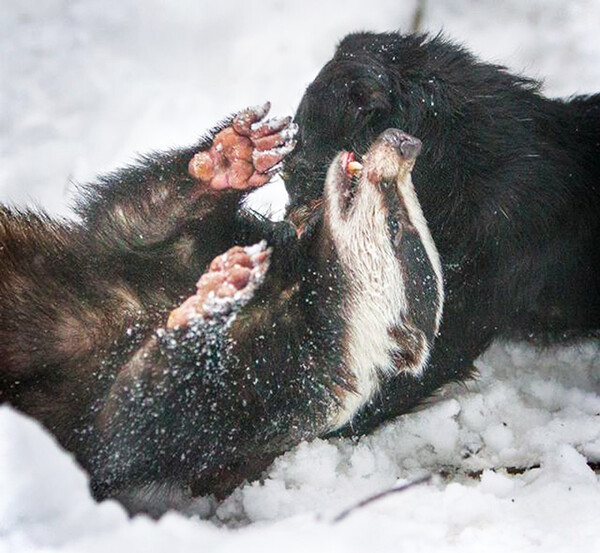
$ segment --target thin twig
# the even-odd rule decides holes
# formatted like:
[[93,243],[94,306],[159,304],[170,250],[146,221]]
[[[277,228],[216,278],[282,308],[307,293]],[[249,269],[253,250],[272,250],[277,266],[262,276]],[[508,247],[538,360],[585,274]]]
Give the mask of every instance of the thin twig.
[[[355,511],[395,493],[403,492],[413,487],[429,482],[433,476],[431,474],[424,477],[408,483],[401,486],[389,489],[375,495],[371,496],[348,508],[339,513],[331,522],[336,523],[344,519]],[[530,470],[540,468],[539,463],[528,467],[495,467],[487,470],[497,471],[503,470],[512,475],[520,475]],[[483,470],[476,470],[474,471],[468,471],[463,473],[466,477],[479,479],[483,473]],[[600,473],[600,462],[587,461],[587,465],[596,473]],[[449,470],[440,471],[439,475],[443,478],[449,478],[452,474]]]
[[421,27],[424,15],[426,8],[426,0],[417,0],[417,5],[414,13],[411,27],[412,27],[411,31],[414,33],[421,31]]
[[331,522],[336,523],[342,520],[348,516],[353,512],[370,504],[395,493],[403,492],[413,487],[430,481],[432,477],[430,474],[424,477],[401,486],[389,489],[365,499],[355,505],[348,508],[343,511],[334,518]]

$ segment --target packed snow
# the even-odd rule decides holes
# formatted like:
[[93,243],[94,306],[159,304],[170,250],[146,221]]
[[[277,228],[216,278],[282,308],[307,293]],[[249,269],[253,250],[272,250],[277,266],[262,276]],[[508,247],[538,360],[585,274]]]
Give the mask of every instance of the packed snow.
[[[77,552],[112,551],[367,551],[600,551],[600,346],[591,340],[574,346],[540,350],[524,344],[495,344],[476,364],[480,378],[464,385],[451,385],[428,407],[392,422],[357,442],[340,438],[305,443],[277,459],[260,482],[243,485],[222,503],[203,497],[189,506],[187,514],[171,513],[156,522],[142,515],[130,519],[116,502],[95,503],[88,493],[86,475],[39,425],[8,407],[0,407],[0,552],[39,551]],[[207,3],[194,1],[126,0],[109,4],[100,0],[5,0],[0,6],[0,202],[38,204],[54,214],[70,216],[69,203],[79,183],[131,160],[134,153],[187,144],[230,112],[270,99],[276,115],[292,114],[306,86],[331,55],[336,42],[350,30],[411,30],[417,1],[384,0],[327,2],[317,0]],[[600,0],[505,0],[426,0],[420,28],[453,36],[484,58],[544,80],[549,96],[600,91]],[[285,199],[280,182],[261,190],[253,200],[279,214]],[[430,475],[428,480],[353,510],[339,522],[337,516],[366,498]]]

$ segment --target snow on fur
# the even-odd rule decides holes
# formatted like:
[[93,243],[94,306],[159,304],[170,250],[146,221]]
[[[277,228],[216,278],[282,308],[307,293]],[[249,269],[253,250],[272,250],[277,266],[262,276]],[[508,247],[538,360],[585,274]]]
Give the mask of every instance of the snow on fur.
[[[481,378],[464,386],[451,386],[428,408],[393,421],[358,442],[340,439],[305,443],[277,459],[261,481],[243,486],[221,504],[205,498],[195,501],[188,516],[172,513],[155,522],[142,515],[130,520],[116,502],[95,503],[88,494],[86,478],[74,462],[39,425],[7,407],[0,408],[0,550],[17,551],[288,551],[499,551],[594,551],[600,549],[600,480],[589,463],[600,463],[600,347],[594,342],[542,351],[523,344],[496,344],[476,363]],[[4,99],[0,108],[4,131],[0,136],[0,199],[19,204],[33,199],[57,213],[65,213],[72,181],[90,180],[94,174],[122,165],[136,152],[188,143],[226,113],[270,97],[278,114],[293,111],[306,85],[332,53],[336,41],[352,30],[409,30],[416,3],[394,1],[325,3],[314,0],[285,5],[273,0],[254,6],[238,1],[217,6],[187,0],[167,5],[158,0],[125,0],[109,7],[99,0],[55,1],[42,3],[7,2],[2,9],[0,82]],[[594,0],[479,1],[427,1],[423,25],[434,32],[441,28],[485,58],[546,80],[549,95],[600,90],[600,36],[597,32],[600,4]],[[335,516],[366,497],[431,473],[434,479],[351,512],[343,521],[333,523]],[[280,184],[261,189],[253,200],[258,205],[268,197],[277,212],[284,200]]]

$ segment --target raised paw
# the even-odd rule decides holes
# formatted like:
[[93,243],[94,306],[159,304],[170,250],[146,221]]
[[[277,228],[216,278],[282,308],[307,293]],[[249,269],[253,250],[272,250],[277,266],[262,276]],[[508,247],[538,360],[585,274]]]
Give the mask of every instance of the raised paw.
[[188,168],[190,175],[199,180],[213,190],[233,189],[238,190],[246,190],[264,185],[278,171],[285,156],[293,150],[296,144],[295,138],[298,128],[296,124],[291,121],[291,117],[264,120],[270,109],[270,102],[266,104],[247,109],[235,116],[231,124],[216,135],[209,150],[197,153],[190,162]]
[[246,304],[252,297],[255,291],[262,282],[269,266],[271,250],[267,248],[265,241],[246,247],[235,246],[217,257],[212,261],[209,268],[197,282],[197,292],[170,313],[166,328],[184,327],[194,320],[209,319],[216,315],[226,315]]

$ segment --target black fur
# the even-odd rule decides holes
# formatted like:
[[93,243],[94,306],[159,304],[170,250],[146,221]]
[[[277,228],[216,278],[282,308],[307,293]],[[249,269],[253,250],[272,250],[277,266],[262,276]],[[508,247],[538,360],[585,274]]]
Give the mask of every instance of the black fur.
[[[297,260],[296,233],[287,222],[275,225],[248,211],[239,210],[243,193],[231,191],[193,195],[198,183],[188,174],[188,163],[195,153],[210,148],[215,133],[228,125],[227,121],[193,148],[148,156],[132,167],[110,174],[83,189],[79,206],[81,223],[54,221],[42,213],[0,208],[0,402],[6,401],[41,421],[90,473],[96,496],[116,495],[133,485],[174,481],[188,485],[193,479],[187,469],[194,460],[170,457],[194,431],[200,440],[203,435],[181,411],[191,397],[182,390],[182,382],[149,382],[149,372],[131,370],[131,360],[153,340],[155,330],[164,326],[170,311],[195,291],[195,283],[213,257],[235,244],[249,244],[265,238],[274,249],[271,278],[288,273]],[[127,385],[147,418],[136,412],[136,425],[125,429],[123,419],[133,424],[132,406],[107,414]],[[149,423],[155,432],[165,431],[167,438],[150,445],[145,434]],[[165,369],[163,352],[155,358],[156,371]],[[205,400],[218,392],[205,386]],[[224,464],[223,458],[216,458],[213,469]],[[176,430],[189,422],[187,434]],[[270,454],[263,448],[260,463]],[[283,286],[288,280],[281,278],[277,285]],[[176,390],[183,395],[175,401]]]
[[555,101],[541,96],[537,82],[508,73],[504,68],[478,61],[468,51],[439,36],[359,33],[347,36],[305,93],[295,117],[301,129],[300,143],[288,161],[286,186],[291,197],[290,214],[321,195],[322,171],[337,150],[348,149],[362,154],[374,136],[389,126],[399,127],[423,140],[423,152],[414,174],[414,184],[443,262],[447,293],[441,334],[425,374],[419,378],[401,375],[354,420],[347,433],[364,433],[384,420],[411,409],[448,381],[465,379],[471,374],[473,361],[497,337],[515,337],[541,341],[571,339],[595,333],[600,326],[600,250],[597,241],[600,231],[600,95]]
[[[328,218],[310,217],[300,239],[290,222],[271,223],[240,207],[244,193],[233,190],[214,191],[191,177],[187,165],[197,152],[210,149],[215,135],[227,122],[193,148],[145,157],[138,165],[111,174],[84,189],[79,207],[81,223],[56,222],[41,214],[0,208],[0,398],[41,421],[88,471],[96,498],[117,497],[133,511],[141,510],[157,514],[172,505],[170,498],[208,493],[225,494],[246,478],[256,477],[276,455],[303,441],[325,433],[345,396],[353,393],[354,376],[345,369],[345,313],[349,268],[339,262]],[[169,313],[195,291],[195,283],[214,257],[235,244],[250,244],[264,238],[272,249],[266,280],[247,304],[235,303],[231,309],[179,328],[165,328]],[[405,220],[381,194],[380,209],[390,209],[387,226],[401,237]],[[418,356],[422,343],[400,345],[410,359],[398,359],[398,371]],[[395,161],[403,155],[380,140],[384,154]],[[401,259],[405,279],[412,278],[410,254]],[[431,320],[421,317],[427,339],[433,340]],[[400,323],[393,329],[401,339],[405,331]],[[375,178],[360,186],[381,187]],[[398,251],[403,241],[398,237],[394,246]],[[392,130],[384,136],[403,136]],[[391,239],[386,228],[382,239]]]

